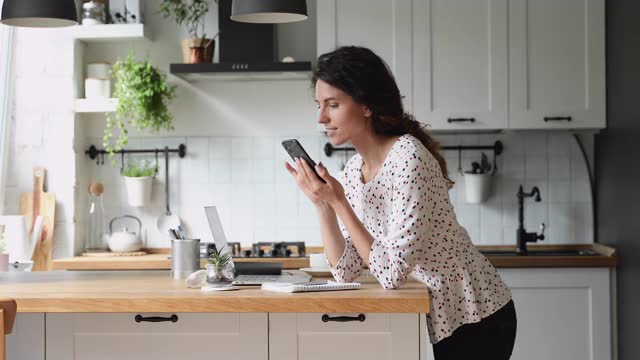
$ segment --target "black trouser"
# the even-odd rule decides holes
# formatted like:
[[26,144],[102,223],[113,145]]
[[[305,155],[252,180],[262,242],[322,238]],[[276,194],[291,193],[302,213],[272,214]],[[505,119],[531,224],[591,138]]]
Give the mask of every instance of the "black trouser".
[[499,310],[477,323],[465,324],[456,329],[451,336],[441,340],[437,343],[433,345],[434,356],[436,360],[449,360],[466,359],[481,360],[485,359],[496,360],[506,360],[510,358],[513,350],[516,334],[517,322],[515,308],[512,300]]

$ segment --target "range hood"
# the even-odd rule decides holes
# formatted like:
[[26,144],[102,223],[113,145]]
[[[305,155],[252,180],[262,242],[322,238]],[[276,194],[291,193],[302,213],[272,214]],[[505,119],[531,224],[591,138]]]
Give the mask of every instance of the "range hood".
[[254,24],[237,22],[230,19],[231,11],[231,0],[219,0],[218,22],[220,33],[216,46],[219,57],[219,63],[185,64],[170,64],[170,73],[189,81],[210,78],[214,79],[243,80],[267,79],[272,80],[310,79],[311,61],[293,62],[281,62],[277,60],[276,48],[277,40],[276,27],[272,24]]

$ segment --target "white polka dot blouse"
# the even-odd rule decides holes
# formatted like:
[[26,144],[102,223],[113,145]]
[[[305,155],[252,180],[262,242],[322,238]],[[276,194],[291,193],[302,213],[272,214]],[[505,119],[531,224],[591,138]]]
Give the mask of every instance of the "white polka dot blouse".
[[[431,311],[427,316],[427,324],[431,343],[435,343],[449,336],[462,324],[478,322],[496,311],[511,300],[511,292],[492,265],[473,245],[467,232],[458,222],[449,198],[447,183],[435,158],[418,139],[408,134],[399,138],[394,144],[375,177],[367,183],[363,183],[361,170],[363,158],[357,153],[346,165],[342,181],[347,199],[359,219],[374,238],[369,257],[369,271],[386,290],[400,287],[410,275],[426,285],[431,299]],[[341,230],[346,242],[345,251],[337,264],[330,268],[334,277],[338,282],[351,282],[361,274],[365,265],[343,224],[339,221]]]

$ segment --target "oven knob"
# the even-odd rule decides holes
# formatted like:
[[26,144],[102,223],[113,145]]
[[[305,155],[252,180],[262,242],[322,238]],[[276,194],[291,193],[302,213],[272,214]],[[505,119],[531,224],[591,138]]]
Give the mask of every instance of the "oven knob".
[[273,249],[269,251],[271,252],[270,253],[272,257],[278,257],[278,251],[277,249]]
[[243,251],[244,257],[251,257],[251,250],[245,250]]

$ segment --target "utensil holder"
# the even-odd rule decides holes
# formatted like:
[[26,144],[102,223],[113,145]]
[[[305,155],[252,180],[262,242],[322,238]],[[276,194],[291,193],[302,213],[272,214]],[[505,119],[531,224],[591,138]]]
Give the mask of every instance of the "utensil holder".
[[171,242],[172,246],[171,269],[171,278],[176,279],[185,279],[192,273],[200,269],[200,239],[172,239]]
[[476,174],[464,172],[465,188],[465,194],[466,202],[472,204],[478,204],[483,202],[487,200],[490,195],[491,191],[492,179],[493,178],[492,174],[487,173],[483,174]]

